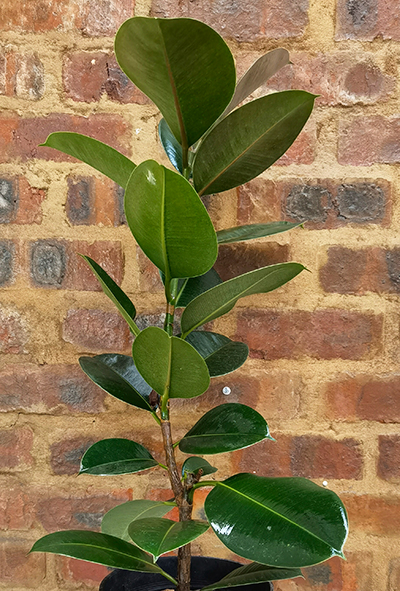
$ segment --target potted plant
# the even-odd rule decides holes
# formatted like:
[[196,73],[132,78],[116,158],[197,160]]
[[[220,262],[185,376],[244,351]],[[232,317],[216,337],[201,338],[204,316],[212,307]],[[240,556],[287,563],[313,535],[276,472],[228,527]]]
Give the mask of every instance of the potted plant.
[[[81,472],[96,475],[127,474],[149,469],[167,470],[174,498],[167,502],[136,500],[117,506],[103,517],[101,532],[62,531],[46,535],[34,544],[32,551],[57,553],[118,569],[102,582],[102,590],[120,589],[177,587],[179,591],[191,589],[190,575],[207,571],[203,557],[191,557],[190,543],[210,527],[229,550],[253,562],[245,567],[228,561],[208,577],[192,582],[192,588],[218,589],[264,583],[273,580],[301,576],[300,567],[316,564],[336,555],[343,557],[343,546],[347,533],[346,511],[337,495],[303,478],[266,478],[242,472],[220,482],[209,475],[217,471],[203,456],[237,450],[271,437],[265,418],[251,407],[237,403],[223,404],[208,411],[178,442],[174,440],[171,426],[170,399],[199,397],[207,390],[211,378],[230,373],[242,365],[248,356],[248,346],[211,331],[209,323],[230,311],[241,297],[275,290],[298,275],[305,267],[293,262],[266,266],[222,282],[214,267],[219,245],[263,237],[290,229],[296,225],[282,222],[235,227],[216,232],[201,197],[236,187],[256,177],[282,156],[298,135],[312,111],[315,96],[303,91],[287,91],[268,95],[238,106],[255,90],[290,60],[286,49],[272,50],[257,61],[237,84],[233,56],[223,39],[211,28],[193,19],[162,19],[135,17],[122,24],[115,38],[115,52],[122,71],[158,106],[162,114],[158,136],[176,171],[149,160],[137,165],[116,150],[94,139],[74,133],[59,132],[51,134],[44,145],[76,157],[109,177],[125,189],[125,212],[129,228],[144,253],[158,269],[165,288],[166,307],[164,327],[150,326],[141,331],[135,322],[136,310],[131,300],[96,262],[84,256],[108,297],[113,301],[133,333],[132,356],[108,354],[80,358],[81,369],[103,390],[152,417],[164,443],[165,464],[155,459],[145,447],[129,439],[106,439],[92,445],[82,457]],[[206,522],[191,519],[193,497],[198,487],[213,487],[204,504]],[[179,523],[164,517],[173,505],[179,508]],[[179,330],[174,330],[175,310],[182,310]],[[188,456],[178,467],[175,447]],[[157,559],[177,548],[178,558]]]

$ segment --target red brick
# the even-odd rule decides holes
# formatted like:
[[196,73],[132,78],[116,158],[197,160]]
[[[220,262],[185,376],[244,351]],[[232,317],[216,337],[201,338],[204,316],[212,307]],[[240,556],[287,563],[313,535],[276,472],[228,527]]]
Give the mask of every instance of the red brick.
[[251,472],[260,476],[271,477],[287,477],[292,476],[292,472],[290,452],[291,446],[291,438],[287,435],[273,433],[276,441],[265,440],[257,444],[256,447],[252,447],[237,451],[232,453],[232,461],[235,472]]
[[368,534],[383,536],[398,536],[400,524],[400,498],[395,496],[370,496],[363,494],[358,495],[344,494],[340,494],[341,498],[346,508],[351,526],[353,531],[362,531]]
[[0,531],[19,530],[30,530],[34,524],[35,520],[35,501],[29,491],[24,489],[21,485],[14,484],[8,477],[6,482],[7,486],[0,490]]
[[72,225],[92,225],[96,224],[109,227],[115,226],[119,226],[126,223],[123,208],[123,191],[116,183],[105,177],[100,178],[90,177],[74,177],[67,178],[68,186],[68,191],[65,209],[68,220]]
[[114,56],[103,52],[74,52],[67,55],[64,60],[63,73],[64,88],[67,97],[79,102],[92,102],[99,101],[102,95],[106,95],[109,99],[122,103],[148,104],[150,100],[138,89],[120,69]]
[[51,0],[25,3],[22,9],[20,4],[8,0],[4,0],[0,17],[0,29],[22,32],[43,32],[53,30],[65,32],[77,30],[86,36],[113,36],[122,22],[133,15],[134,0],[83,0],[77,3],[72,0]]
[[290,259],[288,246],[272,242],[254,245],[242,243],[229,245],[220,245],[218,253],[218,257],[214,267],[219,274],[222,280],[225,281],[244,273],[269,265],[288,261]]
[[102,518],[107,511],[119,504],[132,499],[132,490],[112,490],[109,494],[98,494],[74,493],[70,495],[49,497],[40,496],[37,505],[37,513],[38,519],[47,532],[68,529],[80,529],[99,530]]
[[0,585],[7,585],[8,590],[15,587],[34,588],[42,588],[45,582],[46,570],[46,556],[38,553],[27,555],[33,543],[27,540],[19,540],[12,538],[13,539],[3,541],[0,545]]
[[285,153],[275,164],[279,166],[285,166],[293,164],[311,164],[314,162],[316,154],[316,128],[314,120],[309,121],[303,130],[289,149]]
[[390,561],[389,566],[389,574],[388,591],[397,591],[400,587],[400,558],[395,558]]
[[127,154],[125,147],[129,142],[130,137],[129,128],[121,116],[106,114],[96,114],[86,118],[80,116],[61,114],[52,114],[45,117],[34,117],[20,120],[10,116],[3,116],[0,120],[0,162],[7,162],[17,158],[23,161],[39,158],[57,161],[76,161],[70,157],[54,149],[39,147],[46,139],[49,134],[56,131],[71,131],[91,136],[110,145]]
[[281,220],[281,205],[280,203],[277,183],[266,179],[257,178],[241,186],[236,189],[237,194],[238,224],[261,223]]
[[360,116],[353,118],[349,123],[342,121],[339,127],[338,158],[339,163],[345,165],[364,166],[368,166],[374,163],[396,164],[400,162],[400,117],[385,117],[381,115],[373,115],[371,116]]
[[28,333],[25,321],[17,311],[8,309],[0,310],[0,353],[16,354],[25,353],[25,346],[28,340]]
[[164,293],[164,287],[158,270],[152,262],[146,257],[141,249],[137,245],[136,254],[139,271],[139,288],[141,292]]
[[0,430],[0,470],[10,472],[20,472],[32,467],[34,461],[31,454],[33,443],[33,432],[28,426]]
[[374,377],[366,375],[361,375],[354,377],[346,377],[340,378],[328,384],[326,389],[327,401],[327,416],[330,418],[348,421],[362,420],[377,421],[385,423],[400,422],[400,376],[396,375],[381,377]]
[[24,177],[16,177],[2,176],[0,179],[0,223],[31,224],[40,224],[42,220],[42,202],[46,196],[46,192],[44,190],[32,187]]
[[105,410],[104,401],[106,393],[89,380],[77,364],[73,365],[50,365],[38,367],[34,365],[8,365],[0,374],[0,411],[21,411],[38,414],[44,414],[97,413]]
[[55,474],[61,475],[66,474],[71,475],[79,472],[82,457],[88,448],[95,443],[96,439],[85,437],[79,437],[77,438],[69,439],[54,443],[50,448],[51,455],[50,462],[52,470]]
[[4,95],[27,100],[38,100],[42,98],[44,91],[44,66],[36,52],[32,52],[21,54],[11,50],[0,52],[0,95]]
[[240,42],[249,42],[265,38],[284,38],[301,36],[308,22],[308,0],[273,0],[267,4],[261,0],[251,0],[246,2],[228,3],[215,0],[204,0],[194,3],[188,0],[177,4],[174,0],[153,0],[152,7],[152,15],[158,17],[188,17],[200,20],[219,31],[225,38],[232,38]]
[[371,41],[377,37],[385,39],[392,39],[395,41],[400,41],[400,19],[397,0],[358,0],[360,1],[339,0],[337,7],[337,16],[336,39],[358,39]]
[[332,359],[336,358],[351,359],[371,358],[379,348],[382,334],[382,317],[341,310],[318,310],[311,312],[297,310],[285,312],[269,310],[249,310],[238,313],[238,322],[237,335],[249,346],[252,357],[268,359],[291,358],[295,359],[307,356],[319,359]]
[[72,344],[80,351],[96,352],[126,352],[130,350],[131,338],[131,334],[127,325],[121,316],[117,313],[107,312],[100,310],[82,310],[69,310],[63,324],[63,339]]
[[400,482],[400,436],[395,435],[391,436],[382,436],[379,437],[379,453],[378,468],[377,472],[379,477],[385,480],[396,482]]
[[98,590],[100,582],[109,574],[110,570],[106,567],[102,565],[89,563],[84,561],[63,557],[57,557],[56,576],[61,587],[74,588],[82,588],[83,584],[85,589],[87,588],[93,588]]

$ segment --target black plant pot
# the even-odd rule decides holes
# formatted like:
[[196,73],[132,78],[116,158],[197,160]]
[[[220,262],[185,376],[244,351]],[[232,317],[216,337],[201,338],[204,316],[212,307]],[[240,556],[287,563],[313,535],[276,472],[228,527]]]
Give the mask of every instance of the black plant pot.
[[[161,575],[154,573],[146,573],[121,570],[114,570],[102,581],[99,591],[162,591],[173,588],[173,584]],[[242,565],[236,562],[220,559],[207,557],[193,556],[191,564],[191,590],[198,590],[206,586],[218,581],[237,568]],[[158,564],[163,570],[175,578],[177,575],[177,557],[164,557],[159,559]],[[233,587],[234,591],[274,591],[271,583],[266,582],[252,585],[248,585],[239,587]]]

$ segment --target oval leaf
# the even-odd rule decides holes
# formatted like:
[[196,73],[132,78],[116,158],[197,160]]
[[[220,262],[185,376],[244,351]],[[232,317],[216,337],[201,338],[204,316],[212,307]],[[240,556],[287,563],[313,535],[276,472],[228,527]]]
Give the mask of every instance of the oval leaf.
[[245,558],[273,566],[286,567],[300,567],[313,565],[337,555],[343,557],[342,549],[348,532],[346,511],[338,496],[333,492],[318,486],[312,482],[303,478],[268,478],[247,474],[238,474],[222,482],[218,482],[206,499],[204,508],[208,519],[217,536],[230,550]]
[[260,98],[246,104],[231,113],[210,131],[199,147],[193,165],[194,186],[200,195],[222,192],[243,184],[259,175],[281,157],[294,141],[304,126],[312,111],[315,96],[303,91],[285,91]]
[[231,279],[205,292],[190,302],[183,312],[181,320],[182,335],[185,339],[189,333],[204,324],[229,312],[240,298],[253,294],[270,292],[285,284],[299,274],[306,267],[297,263],[282,263],[255,270]]
[[130,524],[128,531],[131,538],[136,545],[153,555],[156,561],[160,555],[181,547],[189,543],[207,531],[210,524],[193,520],[189,521],[177,522],[168,519],[156,518],[148,518],[134,521]]
[[[46,552],[53,553],[103,565],[109,567],[144,572],[155,572],[166,575],[152,560],[150,556],[130,543],[115,537],[96,532],[76,530],[69,530],[49,534],[40,539],[33,545],[31,552]],[[168,576],[170,581],[173,578]]]
[[116,306],[123,317],[134,334],[138,334],[139,330],[134,320],[136,316],[136,311],[135,307],[129,298],[110,276],[106,272],[102,267],[89,257],[84,255],[80,255],[89,265],[99,281],[104,292]]
[[234,570],[218,582],[205,587],[200,591],[212,591],[218,589],[222,589],[245,585],[249,585],[272,581],[303,577],[300,568],[283,568],[273,567],[257,563],[250,563],[252,564],[245,565]]
[[129,178],[136,165],[128,158],[113,148],[91,137],[71,132],[56,132],[49,135],[46,141],[42,146],[54,148],[62,152],[74,157],[91,166],[111,179],[125,189]]
[[130,228],[136,240],[146,255],[165,275],[167,279],[183,277],[191,277],[204,274],[210,269],[216,260],[218,247],[215,231],[209,216],[202,202],[188,181],[178,174],[150,160],[139,165],[132,174],[125,193],[125,213]]
[[253,224],[235,227],[218,231],[217,236],[218,244],[224,244],[235,243],[240,241],[251,240],[268,236],[284,232],[297,227],[302,224],[282,221],[283,222],[273,222],[265,224]]
[[186,459],[182,467],[182,475],[191,474],[198,475],[201,470],[201,476],[203,476],[217,472],[217,468],[210,465],[208,461],[203,458],[195,456],[192,456]]
[[117,33],[115,40],[115,51],[118,62],[122,69],[138,88],[143,92],[157,105],[179,143],[186,147],[195,143],[220,115],[229,102],[234,92],[236,77],[234,62],[230,50],[219,34],[203,23],[192,19],[162,19],[135,17],[124,22]]
[[133,344],[133,354],[138,370],[144,378],[160,396],[169,390],[169,398],[189,398],[201,395],[206,391],[209,385],[210,379],[206,363],[196,350],[188,343],[177,337],[169,337],[167,333],[158,327],[148,327],[137,336]]
[[152,517],[162,517],[177,505],[173,502],[167,502],[144,500],[132,500],[115,507],[106,513],[102,520],[101,527],[102,533],[108,534],[127,541],[131,541],[128,531],[129,524],[134,520]]
[[133,406],[152,412],[154,412],[149,402],[149,396],[152,389],[144,380],[136,368],[132,357],[118,354],[104,354],[92,357],[80,357],[79,362],[82,369],[94,383],[111,395]]
[[161,143],[170,161],[178,172],[183,173],[182,147],[176,139],[172,133],[165,119],[161,119],[158,130]]
[[211,332],[205,331],[191,332],[186,339],[200,354],[205,360],[209,371],[210,377],[216,377],[228,374],[236,370],[247,360],[249,349],[245,343],[232,341],[226,336]]
[[190,430],[179,442],[179,449],[186,453],[211,454],[222,453],[244,448],[254,444],[264,439],[272,439],[265,419],[256,411],[250,407],[237,403],[227,403],[219,406],[207,412]]
[[158,463],[145,447],[131,440],[116,438],[112,438],[99,441],[90,447],[85,453],[81,461],[80,475],[82,473],[97,475],[113,475],[134,473],[151,468],[158,465]]
[[176,307],[186,307],[194,298],[215,286],[221,284],[222,280],[217,272],[213,267],[208,272],[203,275],[197,277],[189,278],[177,302]]

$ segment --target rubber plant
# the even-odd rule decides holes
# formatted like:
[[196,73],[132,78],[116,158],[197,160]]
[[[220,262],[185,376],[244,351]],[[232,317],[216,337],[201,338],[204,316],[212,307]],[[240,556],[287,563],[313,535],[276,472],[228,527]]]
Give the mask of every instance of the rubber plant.
[[[134,239],[157,269],[165,286],[166,308],[164,327],[151,326],[140,331],[135,321],[136,309],[130,298],[94,260],[84,256],[107,296],[113,301],[133,334],[132,356],[105,354],[79,359],[83,371],[106,392],[154,418],[165,448],[165,465],[154,458],[146,448],[131,440],[115,438],[99,441],[88,449],[81,460],[81,472],[96,475],[127,474],[149,469],[167,469],[174,498],[169,503],[135,499],[111,509],[103,518],[101,532],[61,531],[47,535],[36,542],[31,550],[55,553],[116,568],[163,574],[180,591],[190,589],[190,543],[210,527],[229,550],[254,562],[207,590],[300,576],[300,567],[317,564],[333,556],[342,556],[348,527],[345,508],[336,494],[304,478],[268,478],[246,473],[236,474],[220,482],[208,476],[217,470],[201,456],[234,451],[271,438],[265,418],[249,406],[232,402],[212,408],[177,442],[171,433],[170,399],[198,397],[207,391],[212,378],[232,372],[245,362],[249,347],[208,329],[209,323],[232,310],[238,300],[248,295],[271,292],[296,277],[305,267],[294,262],[266,266],[223,282],[213,268],[218,252],[218,245],[259,238],[292,229],[296,224],[280,222],[233,227],[216,232],[201,197],[231,189],[255,178],[281,157],[297,137],[312,112],[315,96],[300,90],[278,92],[243,102],[290,60],[287,50],[277,48],[258,59],[236,85],[234,58],[220,35],[202,22],[190,19],[164,19],[133,17],[122,24],[115,38],[115,52],[119,65],[131,81],[153,101],[162,113],[158,136],[175,171],[149,159],[137,165],[116,150],[92,138],[75,133],[53,132],[43,145],[65,152],[94,167],[125,189],[125,215]],[[213,487],[203,504],[207,521],[191,520],[193,495],[199,487]],[[155,563],[160,555],[179,548],[177,581]],[[179,523],[164,518],[173,505],[179,508]],[[178,467],[175,455],[177,445],[188,458]],[[174,313],[182,308],[180,328],[175,331]]]

